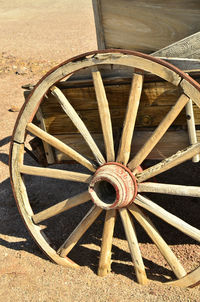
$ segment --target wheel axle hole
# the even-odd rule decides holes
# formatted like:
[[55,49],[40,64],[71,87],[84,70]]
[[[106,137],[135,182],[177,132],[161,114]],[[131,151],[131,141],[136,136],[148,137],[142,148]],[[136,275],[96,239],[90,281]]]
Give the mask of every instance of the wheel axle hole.
[[102,202],[106,204],[113,204],[115,202],[116,198],[116,191],[113,185],[110,183],[106,181],[100,181],[96,183],[95,183],[94,187],[94,191],[95,191],[97,196],[101,201]]

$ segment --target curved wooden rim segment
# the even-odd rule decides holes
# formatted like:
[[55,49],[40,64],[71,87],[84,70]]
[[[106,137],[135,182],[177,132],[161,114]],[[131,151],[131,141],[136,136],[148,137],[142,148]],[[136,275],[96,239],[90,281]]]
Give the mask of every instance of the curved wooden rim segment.
[[186,287],[192,287],[196,286],[200,284],[200,267],[198,267],[198,268],[188,274],[184,277],[178,280],[166,283],[168,284],[166,285],[170,285],[177,286],[185,288]]

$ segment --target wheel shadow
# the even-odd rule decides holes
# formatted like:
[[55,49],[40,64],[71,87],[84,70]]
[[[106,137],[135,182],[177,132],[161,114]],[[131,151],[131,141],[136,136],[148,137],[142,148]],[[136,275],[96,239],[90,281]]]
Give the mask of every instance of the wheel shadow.
[[[16,251],[22,250],[35,255],[43,259],[48,260],[44,254],[32,240],[30,235],[27,230],[17,209],[10,183],[10,179],[8,178],[0,184],[0,215],[1,219],[0,228],[0,245]],[[95,273],[97,273],[99,256],[104,220],[104,214],[102,214],[91,228],[84,235],[69,255],[71,258],[81,266],[87,266]],[[90,207],[85,204],[78,208],[78,215],[72,211],[62,217],[62,215],[56,216],[56,218],[49,223],[45,221],[44,225],[54,227],[54,236],[60,235],[60,240],[57,241],[58,248],[67,237],[65,233],[66,223],[70,234]],[[61,194],[65,184],[62,180],[53,195],[45,196],[49,189],[57,186],[58,182],[48,179],[44,182],[39,180],[37,184],[33,186],[31,176],[27,176],[27,183],[30,189],[31,200],[34,204],[33,206],[40,208],[40,203],[42,198],[43,203],[41,209],[50,198],[54,199],[55,195]],[[132,280],[136,281],[136,277],[134,271],[134,267],[129,253],[121,249],[113,243],[112,254],[112,271],[116,274],[124,275]],[[168,225],[160,222],[160,220],[152,215],[150,215],[157,228],[170,245],[183,244],[192,244],[194,241]],[[144,262],[148,277],[152,280],[164,282],[173,277],[172,271],[144,257]],[[151,241],[141,227],[136,223],[136,231],[140,243],[151,243]],[[114,237],[125,241],[125,236],[121,221],[118,216]],[[199,224],[198,213],[198,207],[197,203],[192,201],[193,206],[190,210],[191,219],[195,219]],[[181,199],[176,199],[174,209],[172,209],[170,201],[166,208],[170,210],[175,210],[180,209],[180,203],[183,204]],[[8,165],[9,158],[6,153],[0,153],[0,160],[6,165]],[[77,185],[70,184],[69,194],[73,194],[77,189]],[[0,146],[7,144],[11,137],[7,137],[0,142]],[[7,237],[16,237],[16,242],[10,242]],[[26,157],[29,165],[34,165],[33,161]],[[43,193],[41,200],[39,199],[36,192]],[[45,192],[40,192],[44,185]],[[164,199],[157,201],[164,204]],[[41,188],[37,191],[37,185]],[[169,180],[172,178],[169,175]],[[60,196],[61,200],[64,197]]]
[[[9,178],[8,178],[0,184],[0,191],[2,192],[0,200],[0,208],[5,210],[1,214],[0,235],[0,245],[16,251],[22,250],[46,260],[48,259],[45,255],[33,241],[24,224],[16,206],[11,187]],[[69,255],[70,258],[81,266],[88,266],[96,275],[98,268],[98,263],[100,255],[100,250],[104,219],[103,213],[97,220],[95,224],[88,230],[78,243],[77,247],[75,247]],[[137,282],[130,254],[113,244],[112,251],[112,269],[113,273],[123,275],[128,278]],[[148,278],[152,280],[163,282],[169,281],[169,280],[174,278],[172,271],[145,258],[143,258]],[[170,244],[184,243],[191,243],[192,241],[185,236],[186,238],[177,235],[176,238],[170,236],[170,232],[168,228],[166,235],[170,240]],[[147,235],[143,231],[140,226],[136,224],[136,231],[140,242],[145,244],[151,242]],[[118,216],[117,224],[115,230],[115,237],[125,241],[125,237],[122,225]],[[89,207],[85,205],[82,205],[82,215],[76,217],[75,221],[69,220],[68,224],[71,224],[71,230],[69,227],[69,234],[81,219],[82,216],[87,212]],[[64,217],[63,220],[58,223],[56,227],[58,229],[63,222],[62,231],[66,226]],[[5,239],[8,236],[17,238],[16,242],[11,242]],[[67,237],[63,236],[58,245],[62,244]],[[165,232],[166,228],[159,227]],[[6,235],[5,238],[1,235]],[[58,220],[59,215],[56,219]],[[55,228],[54,231],[57,233]]]
[[[80,244],[76,247],[76,251],[70,252],[69,256],[73,261],[77,262],[80,266],[84,266],[89,267],[96,275],[98,271],[98,264],[100,256],[100,250],[101,240],[95,236],[89,235],[90,240],[81,240]],[[138,283],[134,268],[134,265],[131,258],[130,253],[124,250],[113,244],[112,247],[112,251],[111,272],[117,275],[123,275],[133,281]],[[147,277],[149,280],[161,282],[165,283],[166,282],[175,279],[173,272],[169,269],[150,260],[144,257],[143,256],[143,260]],[[86,247],[87,245],[91,245],[91,247]]]
[[[33,241],[30,236],[28,232],[18,211],[14,197],[11,185],[10,178],[7,178],[0,183],[0,193],[1,191],[0,198],[0,245],[13,250],[17,251],[22,250],[27,252],[32,253],[44,259],[48,259],[46,257]],[[11,142],[11,136],[7,136],[0,141],[0,147],[2,151],[0,153],[0,162],[5,165],[4,170],[9,169],[9,155],[3,151],[5,150],[1,148]],[[11,237],[12,243],[8,237]],[[14,239],[15,242],[13,242],[13,237]]]
[[0,153],[0,162],[1,162],[8,166],[9,164],[9,158],[8,154],[4,153]]
[[1,140],[0,141],[0,147],[1,147],[7,144],[11,141],[11,136],[8,136],[6,137]]
[[[33,241],[24,224],[22,218],[19,213],[16,204],[13,194],[10,182],[10,178],[5,179],[0,185],[0,190],[1,194],[0,201],[0,222],[1,220],[0,227],[0,245],[13,250],[17,251],[22,250],[32,254],[34,254],[44,259],[48,259],[47,258]],[[12,242],[8,241],[10,239],[6,240],[8,236],[12,238]],[[13,238],[17,238],[15,242],[13,242]]]
[[[8,166],[9,164],[9,155],[7,153],[3,152],[4,150],[3,148],[2,151],[0,149],[0,162],[1,162]],[[0,148],[1,148],[9,143],[10,143],[11,139],[11,136],[8,136],[6,137],[1,140],[0,141]]]

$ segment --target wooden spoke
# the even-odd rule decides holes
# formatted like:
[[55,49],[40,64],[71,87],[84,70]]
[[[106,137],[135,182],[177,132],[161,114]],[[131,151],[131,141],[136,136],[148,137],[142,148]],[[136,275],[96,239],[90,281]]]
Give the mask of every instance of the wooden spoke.
[[121,139],[117,158],[117,162],[119,162],[125,165],[126,165],[129,159],[130,155],[131,146],[132,138],[134,130],[136,118],[141,96],[143,80],[143,76],[136,73],[133,77],[131,88],[130,92],[128,105],[125,119],[123,129],[122,135]]
[[112,242],[114,229],[116,218],[116,210],[108,210],[107,212],[106,210],[106,215],[105,220],[103,233],[102,240],[101,250],[99,263],[98,274],[100,276],[106,276],[111,270],[111,256]]
[[65,113],[66,113],[77,128],[82,135],[89,146],[95,157],[98,163],[101,165],[105,163],[105,160],[99,149],[96,144],[87,128],[77,113],[67,99],[60,89],[54,86],[51,89],[52,93],[57,99]]
[[186,161],[190,159],[195,155],[199,153],[200,153],[200,143],[196,144],[195,144],[183,150],[179,151],[175,154],[170,157],[165,159],[159,163],[147,169],[146,169],[141,173],[137,174],[138,182],[142,182],[146,180],[164,172]]
[[49,218],[56,216],[56,215],[61,213],[74,207],[84,203],[90,200],[91,199],[90,195],[88,191],[86,191],[77,195],[67,199],[44,210],[36,214],[32,217],[33,220],[36,224],[41,222]]
[[134,202],[138,205],[144,208],[160,218],[173,226],[190,237],[198,241],[199,243],[200,239],[200,230],[183,221],[183,220],[170,213],[147,198],[138,194]]
[[100,72],[96,69],[95,70],[94,68],[92,73],[95,90],[98,106],[100,116],[101,124],[104,138],[105,150],[106,148],[107,161],[115,161],[114,143],[113,138],[112,126],[111,119],[108,102],[106,95],[105,90]]
[[158,183],[148,182],[144,182],[146,183],[142,183],[138,184],[138,192],[146,192],[157,193],[175,195],[185,196],[196,197],[200,197],[200,187],[190,186],[179,185],[167,184]]
[[68,146],[62,142],[58,139],[49,134],[41,129],[35,125],[31,123],[28,123],[26,128],[29,131],[33,134],[37,136],[51,145],[65,154],[72,158],[79,163],[86,167],[90,170],[94,172],[96,169],[95,165],[90,161]]
[[156,228],[153,224],[149,217],[142,212],[139,207],[138,207],[134,204],[133,204],[129,206],[129,211],[133,214],[136,219],[141,225],[158,248],[163,256],[166,260],[173,271],[177,278],[181,278],[185,276],[186,272],[175,255],[167,244],[161,236]]
[[165,117],[159,125],[145,144],[128,165],[129,169],[133,169],[140,165],[143,161],[145,159],[155,146],[162,137],[173,122],[186,104],[189,100],[189,98],[184,94],[182,94],[176,103]]
[[91,175],[77,172],[61,170],[57,169],[45,168],[22,165],[20,168],[20,172],[24,174],[39,176],[48,177],[50,178],[63,179],[78,182],[89,183],[92,177]]
[[59,249],[57,252],[60,256],[65,257],[71,250],[82,236],[93,223],[100,214],[102,211],[102,209],[94,205],[91,209],[82,220],[68,238]]
[[144,265],[139,246],[136,235],[133,223],[130,217],[128,212],[126,208],[121,208],[119,211],[122,221],[124,228],[130,251],[135,268],[137,279],[140,284],[146,284],[148,280],[146,274]]

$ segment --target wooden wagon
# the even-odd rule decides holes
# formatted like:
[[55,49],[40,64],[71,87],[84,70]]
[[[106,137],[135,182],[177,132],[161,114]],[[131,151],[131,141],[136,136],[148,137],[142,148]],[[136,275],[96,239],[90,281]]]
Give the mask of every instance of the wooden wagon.
[[[200,196],[200,186],[175,181],[181,179],[179,165],[185,162],[189,163],[188,174],[194,175],[199,161],[200,145],[200,86],[197,82],[200,78],[199,42],[200,36],[200,2],[196,0],[184,1],[176,0],[172,1],[154,0],[147,1],[115,0],[94,1],[93,4],[99,50],[83,54],[68,60],[53,69],[30,91],[17,120],[12,139],[10,157],[11,182],[19,210],[29,231],[37,243],[50,259],[59,264],[74,267],[79,267],[68,255],[88,229],[95,223],[101,213],[105,215],[100,251],[98,275],[105,276],[111,269],[113,235],[115,224],[122,223],[128,243],[136,277],[139,283],[145,284],[148,280],[136,233],[135,224],[141,225],[158,249],[175,276],[168,283],[183,287],[197,285],[200,279],[199,250],[196,254],[197,259],[193,260],[189,271],[185,270],[176,253],[165,240],[153,223],[154,218],[163,220],[177,239],[183,232],[189,241],[198,246],[200,236],[198,212],[193,222],[187,222],[187,204],[191,209],[195,198]],[[76,193],[59,202],[48,199],[43,207],[31,204],[26,181],[27,175],[52,178],[62,181],[63,186],[70,192],[71,182],[75,183]],[[65,238],[58,239],[58,228],[65,228],[58,223],[67,212],[75,226]],[[169,211],[178,197],[187,197],[186,203],[180,203],[178,214]],[[165,204],[157,202],[158,198],[172,195],[170,206],[166,209]],[[33,156],[40,165],[26,164],[25,160],[27,152]],[[165,181],[165,173],[170,170],[175,175],[173,184]],[[52,226],[56,226],[56,233],[48,238],[48,227]],[[86,204],[87,214],[81,215]],[[189,261],[187,252],[184,262]],[[32,151],[26,147],[30,143]]]

